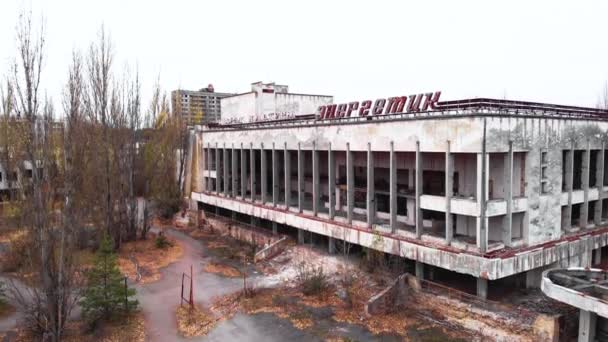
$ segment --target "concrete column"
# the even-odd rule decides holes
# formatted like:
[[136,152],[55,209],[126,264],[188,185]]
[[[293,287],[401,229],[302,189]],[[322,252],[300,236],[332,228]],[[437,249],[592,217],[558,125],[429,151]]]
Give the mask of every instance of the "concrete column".
[[237,165],[238,163],[236,150],[233,144],[231,151],[231,161],[232,181],[232,185],[231,183],[232,191],[232,197],[235,198],[237,197],[237,180],[238,170]]
[[300,229],[298,229],[298,244],[303,244],[305,243],[304,236],[304,230]]
[[477,296],[484,299],[487,299],[488,289],[488,280],[486,279],[481,278],[477,278]]
[[453,192],[453,180],[454,176],[453,171],[453,157],[451,153],[451,147],[450,142],[448,139],[445,157],[445,198],[446,202],[445,215],[445,234],[446,243],[450,244],[452,240],[454,232],[453,231],[453,223],[451,211],[451,200]]
[[335,254],[335,240],[332,236],[328,237],[328,253],[331,254]]
[[228,167],[229,161],[228,154],[228,150],[224,143],[223,152],[223,192],[226,197],[230,196],[228,190],[229,186],[229,165]]
[[243,147],[243,145],[241,142],[241,147],[240,152],[241,156],[241,164],[240,162],[241,170],[241,196],[243,200],[244,200],[246,196],[247,184],[247,167],[246,151]]
[[274,235],[275,233],[275,236],[278,232],[278,226],[277,222],[273,221],[272,222],[272,229]]
[[595,185],[598,191],[598,201],[596,202],[594,214],[594,222],[596,226],[600,225],[602,221],[603,209],[602,203],[605,196],[603,190],[604,168],[604,152],[605,144],[603,141],[601,144],[601,149],[598,151],[596,161],[596,183]]
[[562,224],[562,230],[566,230],[571,228],[572,216],[572,202],[573,180],[573,175],[574,153],[574,142],[571,142],[571,146],[569,151],[567,152],[565,170],[565,189],[568,193],[568,202],[564,216]]
[[303,212],[304,190],[304,155],[301,149],[300,143],[298,143],[298,156],[297,154],[298,162],[298,166],[297,164],[298,170],[298,210],[301,214]]
[[394,150],[394,144],[392,140],[390,143],[389,168],[389,198],[390,224],[391,232],[395,234],[397,227],[397,177],[396,167],[397,163],[396,156]]
[[584,192],[584,201],[581,205],[579,225],[582,228],[586,228],[588,224],[588,215],[589,201],[588,197],[589,187],[590,160],[590,144],[588,140],[587,142],[586,150],[583,153],[582,163],[581,182],[582,188]]
[[208,165],[209,155],[208,148],[203,148],[203,173],[204,171],[203,180],[203,188],[204,192],[209,191],[208,177],[207,177],[209,173],[209,163]]
[[291,162],[290,153],[287,148],[287,142],[284,145],[284,162],[285,184],[285,204],[287,211],[291,205]]
[[602,254],[602,249],[601,247],[594,250],[594,261],[593,265],[596,266],[601,264]]
[[422,212],[420,204],[420,200],[422,193],[422,156],[420,152],[420,142],[417,140],[416,145],[415,164],[416,162],[415,177],[415,217],[416,237],[420,238],[423,232],[423,227]]
[[513,147],[512,141],[509,141],[508,151],[505,155],[504,162],[504,180],[505,188],[504,195],[506,203],[506,214],[503,220],[502,239],[504,245],[508,247],[512,246],[512,202],[513,198],[512,194],[513,174]]
[[279,189],[279,171],[278,166],[277,155],[275,148],[275,144],[273,141],[272,152],[272,178],[273,182],[272,201],[274,207],[276,207],[278,203]]
[[376,212],[375,209],[375,189],[374,166],[374,157],[373,153],[371,149],[371,143],[368,142],[367,155],[367,205],[366,203],[367,211],[367,224],[368,228],[372,228],[375,221]]
[[424,265],[423,263],[419,261],[415,261],[415,274],[416,278],[421,279],[421,280],[424,279]]
[[261,157],[260,162],[261,160],[261,170],[260,174],[261,186],[261,200],[262,204],[266,204],[267,192],[267,154],[265,150],[264,149],[264,145],[262,142],[260,151]]
[[477,154],[477,169],[478,173],[477,182],[477,200],[480,212],[477,221],[477,246],[481,252],[485,252],[487,249],[487,222],[485,212],[486,208],[487,188],[487,156],[484,152]]
[[347,185],[347,223],[352,224],[353,217],[354,197],[354,176],[353,155],[350,149],[350,145],[351,144],[347,143],[346,159]]
[[579,331],[578,342],[591,342],[595,341],[595,337],[597,316],[596,313],[584,310],[579,310]]
[[251,199],[252,202],[255,202],[256,196],[257,179],[256,178],[256,164],[255,151],[253,148],[253,143],[251,143],[250,148],[250,175],[251,183],[250,187],[251,187],[250,191]]
[[[335,216],[336,199],[335,192],[336,185],[335,176],[335,155],[331,147],[331,141],[328,148],[328,185],[329,219],[333,220]],[[330,236],[330,244],[333,244],[333,240]],[[332,253],[331,248],[330,249],[330,253]]]
[[215,190],[216,194],[219,194],[220,192],[222,178],[221,176],[220,157],[218,145],[216,142],[215,153],[215,167],[216,175]]
[[535,268],[537,269],[532,269],[528,271],[525,273],[526,279],[525,278],[526,282],[525,285],[527,289],[538,288],[540,288],[540,286],[542,279],[542,272],[545,270],[542,268]]
[[318,152],[316,146],[316,142],[313,141],[312,156],[313,179],[312,180],[312,197],[313,215],[317,216],[319,211],[320,194],[319,177],[319,157]]

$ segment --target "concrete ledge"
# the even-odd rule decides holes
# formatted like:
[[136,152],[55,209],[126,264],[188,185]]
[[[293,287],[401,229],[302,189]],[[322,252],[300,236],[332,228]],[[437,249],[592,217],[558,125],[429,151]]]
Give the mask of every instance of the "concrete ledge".
[[572,266],[584,263],[589,257],[592,250],[608,245],[608,228],[604,227],[588,230],[539,245],[514,249],[504,249],[482,254],[478,252],[465,250],[439,243],[426,242],[403,233],[394,234],[370,230],[364,227],[355,226],[310,215],[298,213],[233,198],[228,198],[207,193],[193,193],[191,197],[198,201],[248,215],[254,216],[318,234],[331,237],[370,248],[460,273],[490,280],[500,279],[504,277],[557,263],[565,263]]
[[595,313],[603,317],[608,318],[608,301],[574,289],[554,283],[550,277],[551,273],[558,272],[562,272],[575,271],[584,272],[589,275],[589,278],[598,279],[604,279],[608,275],[608,271],[599,269],[594,269],[575,267],[574,268],[546,270],[542,275],[541,289],[545,295],[556,300],[570,305],[579,309]]

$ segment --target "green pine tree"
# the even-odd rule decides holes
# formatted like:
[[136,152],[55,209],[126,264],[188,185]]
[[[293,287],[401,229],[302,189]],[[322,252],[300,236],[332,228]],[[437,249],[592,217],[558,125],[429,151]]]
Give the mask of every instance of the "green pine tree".
[[96,255],[93,268],[87,274],[87,286],[84,292],[83,298],[80,302],[84,316],[93,321],[100,319],[110,319],[120,313],[127,313],[136,309],[138,305],[138,301],[132,298],[136,293],[135,289],[125,287],[124,278],[117,266],[117,257],[113,249],[113,245],[111,239],[105,234]]

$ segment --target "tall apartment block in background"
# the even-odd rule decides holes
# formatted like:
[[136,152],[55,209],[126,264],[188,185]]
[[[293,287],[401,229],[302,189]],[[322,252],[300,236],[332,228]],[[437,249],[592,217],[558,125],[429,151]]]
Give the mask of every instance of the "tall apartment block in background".
[[221,112],[220,99],[232,95],[231,93],[225,93],[215,92],[213,85],[209,84],[208,86],[197,91],[185,90],[179,89],[171,92],[171,99],[173,112],[182,117],[188,125],[215,123],[219,122],[221,118]]

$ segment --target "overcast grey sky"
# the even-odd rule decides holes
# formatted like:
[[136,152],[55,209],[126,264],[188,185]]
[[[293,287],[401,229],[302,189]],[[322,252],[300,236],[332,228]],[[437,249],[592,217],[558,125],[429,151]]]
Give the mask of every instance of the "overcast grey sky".
[[156,75],[160,73],[163,89],[198,89],[212,82],[217,91],[240,92],[248,91],[250,82],[261,81],[288,84],[292,92],[334,95],[337,102],[442,90],[442,99],[457,99],[469,97],[492,97],[594,106],[608,78],[608,2],[604,1],[320,1],[213,1],[43,0],[2,0],[0,7],[0,75],[6,74],[15,52],[14,28],[20,8],[32,8],[35,15],[45,15],[47,28],[47,61],[44,73],[45,87],[57,103],[73,48],[86,49],[104,23],[113,38],[116,55],[115,70],[120,71],[126,62],[138,65],[143,83],[144,101],[148,99]]

